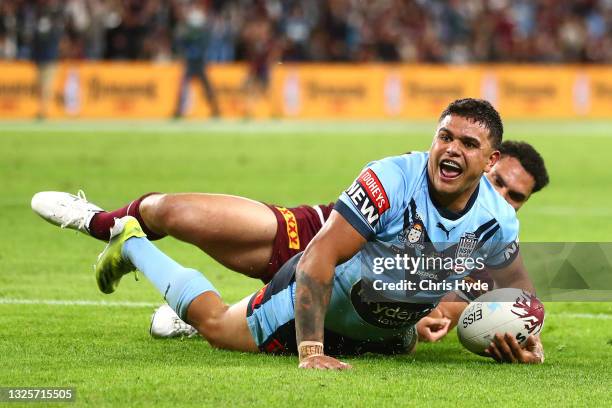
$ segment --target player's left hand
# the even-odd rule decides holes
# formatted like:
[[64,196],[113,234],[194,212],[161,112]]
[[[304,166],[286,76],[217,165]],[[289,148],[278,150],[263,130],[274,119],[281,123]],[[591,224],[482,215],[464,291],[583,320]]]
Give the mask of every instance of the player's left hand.
[[494,340],[485,351],[490,357],[501,363],[516,363],[539,364],[544,362],[544,353],[542,344],[539,338],[530,334],[522,348],[515,338],[511,334],[507,333],[503,334],[497,333],[494,338]]
[[418,321],[416,326],[418,334],[420,340],[428,342],[434,342],[440,339],[446,335],[450,326],[451,320],[447,318],[443,317],[440,318],[427,316]]
[[340,361],[330,356],[324,355],[314,355],[305,358],[299,363],[299,368],[304,369],[332,370],[343,370],[350,369],[353,367],[351,365]]

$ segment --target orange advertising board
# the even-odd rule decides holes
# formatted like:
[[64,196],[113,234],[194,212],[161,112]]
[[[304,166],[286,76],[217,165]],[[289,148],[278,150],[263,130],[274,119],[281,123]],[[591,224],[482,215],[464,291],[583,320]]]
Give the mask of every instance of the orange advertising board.
[[[454,100],[467,97],[480,95],[482,73],[480,69],[476,67],[450,66],[432,66],[415,65],[388,70],[384,87],[386,113],[391,116],[424,119],[437,118],[443,108]],[[397,90],[393,90],[393,86],[402,86]]]
[[172,115],[176,101],[179,70],[175,64],[159,65],[144,63],[122,63],[99,63],[61,64],[56,74],[54,90],[54,103],[49,116],[62,118],[71,117],[96,118],[151,118],[168,117]]
[[560,66],[499,66],[488,69],[485,73],[483,92],[482,97],[494,103],[504,118],[557,118],[574,116],[573,89],[575,78],[575,70]]
[[34,65],[24,62],[22,63],[0,63],[0,118],[5,119],[10,119],[33,118],[38,114],[39,108],[37,85],[37,71]]
[[381,84],[386,70],[382,66],[374,65],[359,66],[355,65],[285,65],[277,69],[275,76],[277,95],[280,100],[283,116],[298,118],[362,119],[378,118],[384,115],[382,107],[380,103],[382,96]]
[[[274,83],[270,83],[270,88],[267,93],[257,87],[254,92],[248,92],[254,88],[247,88],[247,67],[242,64],[226,64],[222,65],[213,65],[208,68],[207,72],[209,80],[215,89],[217,99],[222,116],[228,118],[241,118],[245,117],[258,118],[267,118],[275,115],[272,97],[275,93],[273,89]],[[206,118],[210,116],[211,112],[210,106],[206,98],[202,83],[192,79],[185,105],[185,116],[192,118]]]
[[[354,64],[278,64],[272,71],[268,90],[247,86],[247,66],[240,64],[210,65],[207,73],[216,92],[222,118],[275,118],[279,117],[312,119],[436,119],[440,112],[450,101],[465,97],[479,97],[491,101],[505,118],[612,118],[612,67],[604,66],[591,67],[571,66],[495,65],[469,66]],[[183,67],[178,63],[156,64],[141,62],[61,62],[54,71],[47,113],[50,118],[170,118],[176,110]],[[26,62],[0,62],[0,119],[35,118],[39,111],[39,103],[36,66]],[[185,103],[184,115],[189,118],[208,118],[211,112],[202,84],[192,79]]]
[[575,96],[577,108],[579,113],[590,117],[603,118],[612,118],[612,67],[597,67],[580,70],[577,76],[575,88]]

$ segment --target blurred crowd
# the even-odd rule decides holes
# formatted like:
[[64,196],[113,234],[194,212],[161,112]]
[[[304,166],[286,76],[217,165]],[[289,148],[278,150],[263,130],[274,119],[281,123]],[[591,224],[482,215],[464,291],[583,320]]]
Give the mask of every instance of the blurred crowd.
[[457,63],[478,62],[579,62],[612,63],[612,0],[265,0],[0,0],[0,59],[28,59],[41,62],[59,59],[84,59],[168,61],[190,53],[211,62],[245,60],[267,62],[271,59],[287,61],[363,61]]

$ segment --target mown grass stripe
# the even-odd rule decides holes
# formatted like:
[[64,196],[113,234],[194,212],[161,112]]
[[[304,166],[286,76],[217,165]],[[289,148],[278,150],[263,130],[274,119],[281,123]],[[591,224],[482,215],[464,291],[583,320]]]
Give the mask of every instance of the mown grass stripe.
[[[114,301],[74,300],[39,299],[0,298],[0,304],[15,305],[38,305],[61,306],[82,306],[105,307],[117,307],[140,308],[154,308],[160,305],[161,303],[126,301]],[[563,313],[549,313],[550,316],[565,318],[594,319],[612,320],[612,315],[600,313],[596,314],[588,313]]]

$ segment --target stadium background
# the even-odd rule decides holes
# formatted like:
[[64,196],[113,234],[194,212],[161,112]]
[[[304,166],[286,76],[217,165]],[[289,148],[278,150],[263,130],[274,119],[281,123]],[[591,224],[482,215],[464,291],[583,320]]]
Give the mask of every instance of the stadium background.
[[[48,0],[42,1],[0,0],[0,278],[0,386],[75,386],[78,405],[109,406],[192,405],[219,406],[286,405],[391,406],[487,405],[524,406],[610,406],[612,334],[612,303],[546,303],[547,319],[543,337],[547,359],[542,367],[501,366],[464,351],[453,332],[438,344],[420,344],[416,354],[394,358],[371,356],[348,359],[357,369],[346,373],[313,373],[296,370],[296,359],[219,351],[196,339],[153,341],[148,334],[148,318],[161,296],[146,282],[125,278],[116,294],[106,297],[97,291],[90,267],[103,244],[45,224],[28,208],[32,194],[41,190],[86,191],[90,199],[105,208],[116,208],[147,191],[198,191],[236,194],[285,205],[333,201],[367,161],[409,150],[427,150],[438,114],[449,101],[462,96],[480,96],[492,100],[506,119],[506,138],[531,142],[545,157],[552,184],[532,198],[520,213],[521,241],[612,241],[612,218],[609,155],[612,150],[612,4],[609,0],[539,1],[472,0],[464,1],[385,0],[275,1]],[[259,283],[227,271],[196,249],[167,238],[158,245],[181,263],[205,272],[230,303],[259,288]],[[220,119],[208,120],[213,113],[196,80],[184,102],[186,120],[168,120],[175,116],[186,55],[183,43],[190,34],[207,39],[193,52],[206,54],[206,69],[219,101]]]
[[[0,118],[166,118],[175,114],[182,73],[181,61],[193,54],[202,57],[218,98],[221,117],[349,119],[434,119],[442,106],[450,100],[468,96],[482,97],[494,102],[506,118],[609,118],[612,114],[612,45],[612,6],[609,1],[580,0],[563,2],[547,1],[345,1],[160,1],[48,0],[42,1],[4,0],[0,6],[0,99]],[[183,100],[185,116],[206,119],[212,112],[196,82]],[[261,87],[248,86],[259,80]]]

